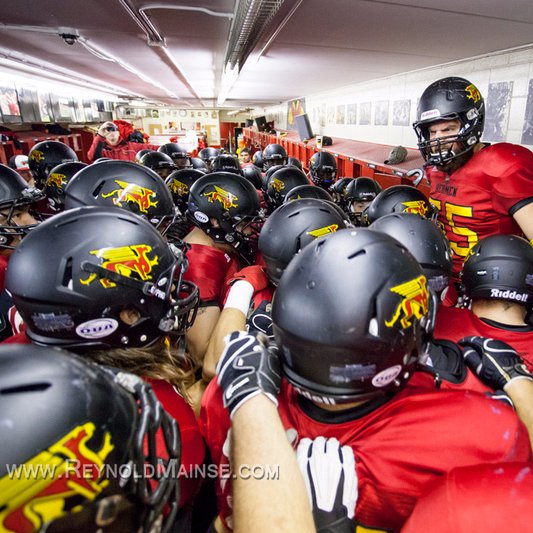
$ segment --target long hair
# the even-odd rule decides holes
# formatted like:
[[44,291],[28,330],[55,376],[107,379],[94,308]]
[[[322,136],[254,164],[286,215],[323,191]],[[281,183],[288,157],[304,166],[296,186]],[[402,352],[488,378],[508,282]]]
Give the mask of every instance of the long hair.
[[187,390],[195,381],[196,366],[192,360],[185,352],[170,344],[168,338],[164,337],[150,347],[140,348],[119,348],[112,350],[95,350],[83,354],[100,364],[116,367],[144,378],[163,380],[173,385],[186,400],[191,403]]

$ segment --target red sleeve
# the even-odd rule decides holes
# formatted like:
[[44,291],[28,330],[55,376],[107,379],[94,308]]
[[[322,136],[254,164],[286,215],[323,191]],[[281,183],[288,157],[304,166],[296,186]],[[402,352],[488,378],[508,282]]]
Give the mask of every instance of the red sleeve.
[[205,445],[193,411],[180,394],[167,382],[160,380],[149,380],[157,397],[165,409],[178,423],[180,431],[181,443],[180,490],[180,507],[192,502],[201,484],[201,478],[196,471],[196,467],[203,464],[205,457]]
[[222,251],[210,246],[199,244],[191,244],[191,249],[187,251],[187,258],[189,262],[189,267],[184,275],[184,279],[194,282],[199,287],[201,303],[205,303],[216,302],[220,307],[221,303],[220,299],[226,280],[233,276],[237,269],[236,260]]
[[107,145],[107,144],[104,138],[97,134],[93,139],[91,146],[87,152],[87,156],[88,160],[92,162],[102,156],[102,151]]
[[31,344],[31,340],[28,338],[25,331],[20,331],[20,332],[6,339],[0,343],[1,344]]
[[507,143],[500,143],[490,147],[490,158],[485,162],[491,173],[496,177],[493,189],[493,204],[496,211],[507,214],[514,205],[524,199],[533,198],[533,154],[530,150],[518,145]]
[[4,256],[0,256],[0,293],[5,287],[5,277],[8,264],[8,257]]

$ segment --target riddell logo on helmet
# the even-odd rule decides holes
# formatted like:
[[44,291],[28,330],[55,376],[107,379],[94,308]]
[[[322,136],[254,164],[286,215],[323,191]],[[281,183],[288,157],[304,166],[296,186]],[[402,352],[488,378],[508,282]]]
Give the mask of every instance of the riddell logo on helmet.
[[21,498],[10,498],[7,504],[0,512],[0,531],[39,531],[51,522],[68,513],[71,506],[79,503],[78,499],[94,500],[110,483],[101,473],[104,462],[114,448],[110,434],[106,432],[101,441],[101,448],[93,450],[87,445],[92,439],[96,429],[92,422],[88,422],[75,428],[51,446],[0,479],[0,491],[4,494],[9,490],[13,494],[23,494]]
[[338,229],[338,224],[334,224],[327,226],[314,230],[307,232],[307,234],[312,236],[316,238],[322,237],[322,236],[336,232]]
[[393,317],[389,321],[385,321],[386,327],[393,327],[399,319],[402,329],[406,329],[411,326],[413,317],[420,319],[428,314],[429,304],[429,300],[427,286],[427,279],[422,275],[417,278],[391,288],[390,291],[400,295],[402,299],[394,313]]
[[406,207],[402,212],[418,214],[422,216],[425,216],[428,210],[426,203],[422,200],[417,200],[413,201],[402,202],[402,205]]
[[491,289],[491,297],[494,298],[506,299],[510,300],[514,300],[522,302],[528,302],[528,294],[519,293],[516,291],[507,290],[503,291],[498,289]]
[[232,208],[238,207],[238,197],[235,195],[215,185],[214,186],[214,191],[205,193],[202,195],[207,197],[210,203],[219,202],[223,205],[224,210],[228,211]]
[[[148,259],[148,254],[152,251],[152,247],[145,244],[140,244],[136,245],[115,248],[107,248],[91,251],[90,254],[94,255],[104,260],[101,266],[106,269],[112,271],[129,278],[134,272],[143,282],[152,279],[151,273],[152,267],[158,264],[159,259],[157,255],[152,259]],[[116,283],[101,277],[100,282],[104,288],[111,288],[116,287]],[[80,282],[84,285],[90,285],[98,276],[94,273],[84,280],[80,279]]]
[[123,207],[123,202],[128,203],[133,203],[137,205],[141,213],[148,213],[148,209],[151,207],[156,207],[158,203],[157,201],[152,201],[152,197],[156,197],[156,193],[152,189],[145,188],[133,183],[130,183],[119,180],[114,180],[120,187],[100,196],[105,199],[117,195],[113,200],[113,204],[119,207]]

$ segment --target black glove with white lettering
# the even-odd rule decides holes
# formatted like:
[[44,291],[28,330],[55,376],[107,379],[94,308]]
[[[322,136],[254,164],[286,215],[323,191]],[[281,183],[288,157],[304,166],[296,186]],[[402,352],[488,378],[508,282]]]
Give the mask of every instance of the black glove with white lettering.
[[512,381],[518,379],[524,379],[533,380],[533,377],[528,370],[519,354],[510,346],[503,341],[477,336],[471,336],[460,339],[459,344],[464,348],[463,355],[464,359],[467,365],[479,378],[485,384],[496,390],[505,390],[505,387]]
[[242,331],[233,333],[226,338],[226,346],[217,366],[218,381],[223,391],[223,400],[232,417],[238,408],[251,398],[262,393],[278,406],[277,398],[281,383],[280,364],[276,346],[266,346],[260,338]]

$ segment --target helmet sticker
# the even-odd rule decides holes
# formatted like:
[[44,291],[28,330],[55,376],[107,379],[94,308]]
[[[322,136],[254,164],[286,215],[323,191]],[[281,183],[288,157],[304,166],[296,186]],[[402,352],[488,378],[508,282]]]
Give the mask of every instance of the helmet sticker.
[[48,448],[41,452],[0,479],[0,494],[18,494],[19,498],[10,498],[7,504],[0,512],[0,530],[5,531],[39,531],[51,522],[71,512],[73,502],[79,503],[79,499],[95,500],[110,482],[103,477],[105,460],[114,448],[110,434],[106,432],[100,448],[96,450],[90,449],[88,445],[96,431],[95,425],[90,421],[75,428]]
[[42,162],[44,159],[44,154],[42,151],[38,150],[32,150],[30,155],[30,159],[36,162]]
[[[158,255],[151,259],[147,256],[152,250],[151,246],[143,244],[114,248],[106,248],[90,251],[90,254],[95,256],[104,260],[101,266],[106,269],[110,270],[126,277],[130,277],[134,272],[141,281],[151,280],[152,267],[158,264],[159,260]],[[116,283],[104,278],[99,281],[104,288],[111,288],[116,286]],[[89,278],[79,281],[84,285],[89,285],[97,278],[97,274],[90,274]]]
[[401,296],[402,299],[390,320],[385,322],[386,327],[392,327],[400,320],[401,329],[406,329],[412,325],[412,318],[414,317],[420,320],[424,316],[428,315],[429,305],[429,297],[427,287],[427,282],[425,276],[421,275],[419,277],[391,288],[390,291]]
[[316,238],[318,238],[325,235],[336,232],[338,230],[339,226],[338,224],[332,224],[328,226],[327,226],[307,232],[307,234],[312,236]]
[[346,365],[330,366],[329,378],[333,383],[342,384],[352,382],[356,380],[363,381],[370,378],[376,374],[376,364],[344,364]]
[[396,378],[400,373],[402,369],[402,365],[395,365],[380,372],[373,377],[372,382],[373,385],[378,388],[386,386],[396,379]]
[[274,190],[275,191],[279,193],[280,192],[285,188],[285,183],[277,178],[273,178],[271,185]]
[[467,94],[467,98],[472,100],[476,103],[481,100],[481,95],[479,91],[475,85],[471,84],[465,88],[465,90]]
[[37,313],[31,315],[31,320],[35,326],[37,328],[42,331],[53,332],[53,331],[73,329],[75,325],[72,319],[71,315],[65,313],[61,314],[49,313]]
[[209,203],[220,202],[222,205],[224,210],[228,211],[232,208],[238,207],[238,197],[235,195],[215,185],[214,186],[214,191],[204,193],[203,196],[207,196]]
[[406,207],[403,210],[403,212],[410,213],[418,214],[422,216],[425,216],[428,210],[426,203],[422,200],[417,200],[411,201],[402,202],[402,205]]
[[149,207],[156,207],[159,203],[151,199],[156,197],[156,193],[152,190],[133,183],[130,183],[119,180],[114,180],[120,187],[100,196],[105,199],[113,196],[113,204],[119,207],[123,207],[123,202],[127,203],[130,202],[137,205],[141,213],[148,213]]
[[441,115],[440,110],[438,109],[433,109],[431,110],[425,111],[421,113],[420,120],[425,120],[433,118],[440,117]]
[[170,185],[170,191],[180,196],[184,196],[188,194],[189,193],[189,189],[187,185],[175,179],[174,179]]
[[99,319],[90,320],[81,324],[76,327],[76,332],[78,336],[87,339],[96,339],[105,337],[110,335],[115,331],[116,331],[119,325],[117,320],[109,318],[101,318]]
[[201,223],[207,223],[209,220],[209,218],[206,214],[201,211],[195,211],[194,214],[194,218],[197,220]]
[[62,189],[64,185],[65,185],[67,180],[67,176],[63,174],[57,173],[52,173],[48,176],[46,185],[49,186],[55,185],[57,188]]

